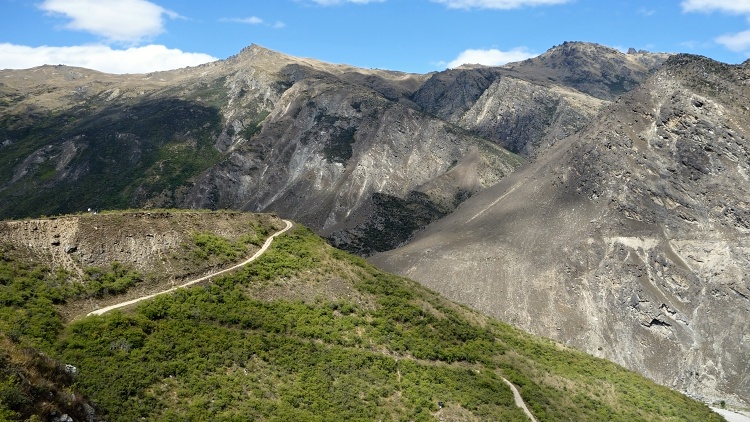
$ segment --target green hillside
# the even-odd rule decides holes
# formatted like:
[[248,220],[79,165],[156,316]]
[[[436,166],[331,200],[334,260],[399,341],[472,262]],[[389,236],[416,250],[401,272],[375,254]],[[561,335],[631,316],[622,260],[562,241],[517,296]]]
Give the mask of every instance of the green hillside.
[[[704,405],[616,365],[524,333],[451,302],[409,280],[379,271],[361,259],[333,248],[306,228],[299,227],[275,240],[271,249],[256,262],[213,282],[158,297],[126,311],[65,321],[61,312],[68,304],[109,294],[110,290],[80,288],[75,274],[32,262],[18,245],[5,243],[0,251],[0,419],[46,418],[54,412],[84,416],[93,407],[98,418],[114,421],[282,420],[286,421],[459,420],[527,421],[502,378],[515,384],[538,421],[703,421],[722,420]],[[127,289],[145,277],[118,264],[102,270],[99,279]],[[205,247],[207,236],[193,237],[208,255],[225,249]],[[76,368],[64,370],[64,363]]]

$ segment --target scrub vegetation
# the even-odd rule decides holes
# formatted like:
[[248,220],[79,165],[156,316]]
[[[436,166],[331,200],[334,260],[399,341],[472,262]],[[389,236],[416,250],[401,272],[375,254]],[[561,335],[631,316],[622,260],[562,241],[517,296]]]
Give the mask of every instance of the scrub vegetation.
[[[336,249],[302,226],[276,239],[271,249],[254,263],[210,283],[164,295],[127,310],[64,322],[58,310],[77,295],[111,295],[128,288],[144,277],[120,264],[87,271],[87,286],[99,283],[96,288],[71,289],[68,274],[20,259],[7,244],[0,253],[0,342],[7,346],[0,348],[0,419],[21,419],[51,414],[38,406],[41,397],[58,396],[57,411],[72,412],[91,406],[107,421],[240,420],[350,421],[462,419],[518,421],[529,420],[515,404],[503,377],[516,385],[533,414],[539,421],[701,421],[722,420],[704,405],[616,365],[524,333],[451,302],[409,280],[379,271],[362,259]],[[199,233],[192,238],[201,259],[236,260],[237,244],[210,233]],[[64,370],[66,363],[76,369]]]

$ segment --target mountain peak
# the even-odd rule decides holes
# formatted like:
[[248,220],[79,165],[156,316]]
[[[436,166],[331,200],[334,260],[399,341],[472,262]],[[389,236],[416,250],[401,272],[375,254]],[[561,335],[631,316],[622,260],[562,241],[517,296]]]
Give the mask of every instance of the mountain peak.
[[235,55],[228,57],[227,61],[240,61],[266,59],[282,59],[286,61],[294,60],[294,58],[292,57],[268,48],[253,43],[241,50]]
[[615,54],[622,54],[619,50],[600,44],[596,43],[580,41],[566,41],[559,45],[556,45],[547,50],[546,54],[558,52],[564,53],[577,52],[601,52]]
[[613,48],[594,43],[575,41],[568,41],[551,48],[540,56],[517,63],[507,65],[506,68],[527,74],[539,80],[565,84],[600,99],[611,100],[635,87],[667,59],[670,54],[658,53],[635,53],[627,54]]

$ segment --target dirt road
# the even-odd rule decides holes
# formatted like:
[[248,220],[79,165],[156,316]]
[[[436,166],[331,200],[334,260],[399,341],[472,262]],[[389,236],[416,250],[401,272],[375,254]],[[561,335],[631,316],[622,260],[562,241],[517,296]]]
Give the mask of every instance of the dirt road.
[[506,379],[502,378],[505,383],[509,386],[513,393],[516,406],[522,409],[524,412],[532,422],[538,422],[533,415],[527,407],[515,385]]

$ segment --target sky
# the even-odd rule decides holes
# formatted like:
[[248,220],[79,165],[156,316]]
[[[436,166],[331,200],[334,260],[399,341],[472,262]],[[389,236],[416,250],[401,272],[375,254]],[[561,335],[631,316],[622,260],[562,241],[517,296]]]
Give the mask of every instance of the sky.
[[750,58],[750,0],[243,0],[0,0],[0,69],[22,69],[47,64],[62,64],[85,67],[111,73],[143,73],[191,66],[232,56],[253,43],[285,54],[366,68],[375,68],[417,73],[427,73],[470,63],[498,65],[535,56],[565,41],[584,41],[598,43],[625,51],[630,48],[659,52],[700,54],[726,63],[740,63]]

